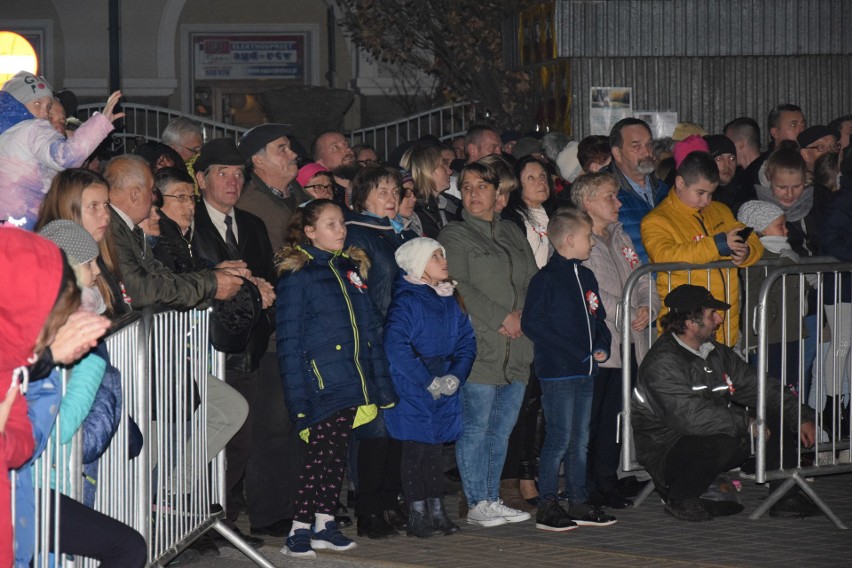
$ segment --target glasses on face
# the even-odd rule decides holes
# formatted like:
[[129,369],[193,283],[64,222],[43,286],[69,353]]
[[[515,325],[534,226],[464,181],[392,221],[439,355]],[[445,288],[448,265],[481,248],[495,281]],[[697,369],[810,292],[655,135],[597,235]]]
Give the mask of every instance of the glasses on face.
[[163,194],[162,197],[165,198],[171,198],[176,199],[179,203],[183,204],[190,203],[196,203],[196,196],[189,194],[183,194],[173,195]]
[[380,162],[377,160],[369,159],[366,159],[362,160],[358,160],[357,163],[362,166],[378,165]]
[[311,184],[313,185],[309,185],[305,186],[305,189],[317,188],[330,191],[333,189],[333,184]]
[[828,152],[836,152],[840,150],[840,142],[835,142],[833,143],[825,144],[821,144],[814,146],[809,146],[804,149],[811,149],[816,150],[821,153]]
[[186,146],[182,144],[179,145],[182,147],[193,154],[200,154],[201,148],[201,146],[191,147]]

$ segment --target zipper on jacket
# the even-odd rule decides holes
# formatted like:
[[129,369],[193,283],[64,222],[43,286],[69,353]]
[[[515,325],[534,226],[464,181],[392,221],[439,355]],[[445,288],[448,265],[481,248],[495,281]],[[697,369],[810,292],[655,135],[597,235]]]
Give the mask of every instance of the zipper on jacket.
[[360,377],[365,404],[369,404],[369,398],[367,393],[365,376],[359,362],[360,339],[354,312],[350,298],[343,281],[333,263],[336,257],[333,256],[329,261],[329,266],[332,272],[335,276],[339,284],[345,300],[350,317],[350,323],[353,331],[354,343],[354,359],[355,365]]
[[593,371],[594,360],[593,351],[593,340],[591,328],[591,324],[589,320],[589,316],[587,303],[583,293],[583,288],[579,277],[578,266],[575,262],[573,265],[574,272],[581,298],[581,303],[586,317],[587,329],[589,341],[589,370],[588,374],[591,375]]
[[318,380],[318,385],[320,390],[324,390],[324,382],[321,374],[316,364],[315,359],[311,359],[311,365],[316,376]]
[[[494,243],[506,253],[510,271],[510,282],[513,292],[513,297],[512,312],[516,311],[518,293],[513,278],[513,264],[511,254],[511,252],[498,242],[495,235],[496,225],[492,219],[491,226],[491,236]],[[510,354],[511,338],[507,337],[506,340],[506,351],[502,367],[505,376]]]
[[[723,298],[727,298],[728,294],[727,285],[724,272],[720,267],[718,270],[723,288]],[[696,216],[704,233],[707,238],[713,238],[709,233],[704,224],[703,217],[699,211]],[[722,327],[722,331],[726,343],[730,339],[727,332],[727,326]],[[709,287],[709,281],[708,283],[708,289]]]

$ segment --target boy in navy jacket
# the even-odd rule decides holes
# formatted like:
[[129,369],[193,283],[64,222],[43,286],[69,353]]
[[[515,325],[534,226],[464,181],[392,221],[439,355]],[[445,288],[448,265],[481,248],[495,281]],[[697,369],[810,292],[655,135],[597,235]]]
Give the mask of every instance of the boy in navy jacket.
[[[531,280],[522,319],[522,331],[533,341],[535,371],[541,382],[543,408],[546,422],[544,443],[541,451],[539,474],[539,491],[543,498],[536,517],[536,525],[539,529],[558,532],[574,529],[579,525],[607,526],[615,523],[616,519],[589,504],[586,489],[587,452],[591,406],[598,363],[608,359],[611,335],[605,323],[605,311],[598,293],[598,285],[593,272],[580,264],[587,259],[594,244],[591,237],[592,221],[586,213],[573,209],[560,209],[551,218],[548,225],[548,236],[555,251],[548,263]],[[558,503],[558,471],[564,457],[569,505],[567,513]]]

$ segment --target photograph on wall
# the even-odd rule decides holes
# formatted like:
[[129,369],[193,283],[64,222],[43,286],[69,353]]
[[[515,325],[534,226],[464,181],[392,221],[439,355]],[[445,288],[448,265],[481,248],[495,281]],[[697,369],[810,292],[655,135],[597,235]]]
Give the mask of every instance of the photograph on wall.
[[632,87],[592,87],[590,98],[590,132],[594,135],[609,135],[612,126],[620,120],[633,115]]
[[657,139],[667,137],[671,137],[678,122],[678,116],[677,112],[643,111],[635,111],[633,117],[643,120],[649,124],[652,134],[652,138]]

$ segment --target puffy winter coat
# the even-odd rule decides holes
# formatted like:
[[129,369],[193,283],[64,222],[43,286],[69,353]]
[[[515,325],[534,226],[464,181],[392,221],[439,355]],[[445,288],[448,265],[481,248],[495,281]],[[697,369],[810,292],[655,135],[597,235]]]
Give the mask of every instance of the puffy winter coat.
[[[735,228],[745,226],[735,219],[727,205],[713,201],[701,211],[687,206],[676,196],[675,192],[671,192],[662,203],[644,218],[641,225],[643,241],[652,263],[681,262],[695,264],[701,264],[730,259],[730,250],[727,245],[726,233]],[[707,271],[692,275],[692,283],[707,287],[716,298],[731,303],[731,308],[727,314],[728,321],[724,322],[717,333],[717,341],[733,347],[739,336],[739,280],[735,270],[729,276],[724,269]],[[657,287],[660,297],[664,299],[669,290],[691,281],[688,271],[676,271],[670,274],[659,273],[657,277]],[[752,233],[748,238],[749,254],[742,266],[751,266],[761,258],[764,249],[756,234]],[[661,309],[661,317],[668,311],[664,305]]]
[[476,355],[476,344],[469,316],[463,312],[453,296],[440,296],[428,285],[410,283],[401,274],[397,280],[385,327],[384,343],[393,383],[401,401],[383,415],[392,438],[433,444],[454,441],[461,435],[461,405],[458,392],[450,396],[442,396],[437,400],[426,390],[435,376],[454,375],[463,384],[469,374]]
[[113,129],[112,123],[100,113],[96,113],[77,129],[72,137],[67,139],[54,130],[47,120],[35,119],[25,120],[13,126],[0,135],[0,219],[31,230],[35,225],[40,205],[56,174],[65,169],[80,166]]
[[[691,435],[707,435],[722,434],[733,437],[746,437],[749,425],[749,416],[746,407],[755,408],[757,404],[757,380],[754,368],[741,359],[732,349],[714,342],[714,347],[705,359],[681,346],[671,333],[666,333],[655,342],[639,369],[637,385],[633,392],[631,404],[633,430],[638,461],[645,467],[659,487],[663,489],[667,453],[681,437]],[[784,418],[787,425],[795,431],[798,427],[799,400],[789,391],[783,390],[779,381],[766,381],[768,408],[779,409],[783,396]],[[813,410],[806,406],[801,406],[802,422],[813,421]]]
[[[614,174],[619,181],[619,191],[617,197],[623,203],[619,213],[619,220],[623,225],[625,231],[634,243],[636,251],[642,263],[646,264],[650,261],[642,240],[643,236],[640,231],[640,224],[642,220],[653,208],[647,201],[634,190],[628,181],[615,164],[610,164],[610,172]],[[654,206],[658,206],[669,193],[669,186],[652,175],[648,176],[653,189],[653,198]]]
[[[375,405],[382,407],[393,405],[397,399],[390,380],[382,340],[381,321],[369,296],[365,282],[370,263],[363,250],[351,247],[345,252],[332,253],[309,246],[292,248],[285,246],[276,256],[279,274],[276,305],[277,349],[287,408],[298,429],[303,430],[346,408]],[[356,426],[371,420],[377,412],[375,406],[356,417]]]
[[392,295],[392,288],[399,270],[394,257],[395,251],[404,243],[418,236],[414,231],[407,229],[397,234],[387,217],[381,219],[362,213],[347,211],[346,216],[347,233],[345,246],[349,247],[353,246],[362,249],[367,255],[370,261],[369,293],[384,320]]
[[[610,358],[600,367],[617,368],[622,367],[621,354],[621,333],[616,328],[617,305],[622,300],[624,286],[631,273],[642,264],[631,239],[624,231],[621,223],[614,223],[607,226],[608,238],[593,234],[592,237],[595,243],[588,260],[582,263],[594,273],[598,285],[600,296],[606,311],[606,323],[612,335]],[[652,325],[660,308],[660,300],[653,278],[648,274],[640,279],[634,289],[631,299],[630,314],[624,314],[623,325],[628,326],[635,317],[637,308],[645,306],[650,310],[650,325]],[[648,329],[637,332],[631,329],[630,336],[635,348],[637,362],[641,363],[650,346]]]
[[584,377],[597,374],[597,363],[592,356],[595,351],[610,353],[611,334],[605,323],[606,313],[599,297],[598,286],[593,273],[576,259],[568,259],[555,252],[547,264],[531,280],[526,303],[522,317],[522,330],[534,343],[536,375],[542,380]]

